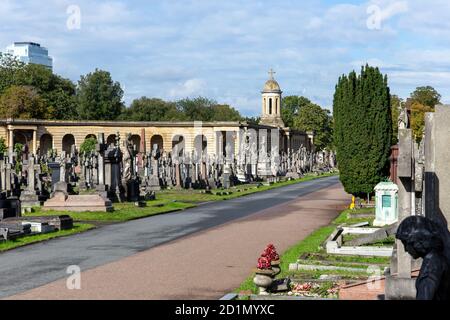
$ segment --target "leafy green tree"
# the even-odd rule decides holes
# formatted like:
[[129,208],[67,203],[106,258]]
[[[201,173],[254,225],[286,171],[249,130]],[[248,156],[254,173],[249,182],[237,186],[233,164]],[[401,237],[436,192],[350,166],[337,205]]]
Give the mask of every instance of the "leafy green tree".
[[78,118],[76,99],[76,87],[72,81],[63,78],[57,75],[53,74],[51,70],[41,65],[30,64],[25,67],[21,73],[21,79],[20,83],[23,85],[28,85],[37,88],[39,93],[45,101],[45,103],[52,112],[51,119],[60,120],[73,120]]
[[78,110],[79,118],[86,120],[115,120],[120,116],[123,111],[124,107],[122,100],[124,93],[119,83],[113,81],[109,72],[96,69],[93,73],[81,77],[78,83],[77,90]]
[[300,109],[304,106],[311,104],[311,102],[308,98],[301,96],[287,96],[283,98],[281,113],[282,119],[287,127],[294,127],[294,119],[298,114]]
[[400,108],[404,108],[402,99],[400,98],[396,95],[391,95],[391,109],[392,127],[393,131],[392,138],[392,145],[394,145],[398,143],[398,119],[400,112]]
[[246,117],[242,120],[244,121],[248,123],[248,124],[259,125],[260,123],[261,118],[259,117]]
[[75,92],[75,85],[69,80],[52,73],[52,71],[42,65],[30,64],[26,65],[16,60],[12,56],[5,55],[0,57],[0,94],[12,86],[24,86],[34,88],[43,100],[45,106],[48,110],[48,119],[67,120],[77,118]]
[[389,160],[392,137],[392,120],[390,94],[387,77],[382,75],[378,69],[365,65],[358,76],[354,70],[348,75],[341,76],[336,87],[333,104],[334,110],[334,139],[337,152],[337,160],[340,172],[340,178],[347,192],[356,196],[365,196],[373,192],[375,185],[384,180],[389,174]]
[[97,140],[96,138],[90,137],[91,138],[87,138],[80,146],[80,153],[83,154],[88,154],[93,152],[96,150]]
[[18,84],[19,73],[22,71],[25,66],[24,63],[20,62],[17,58],[9,54],[2,54],[0,51],[0,95],[4,93],[4,91],[13,85]]
[[77,100],[75,95],[61,88],[59,88],[43,94],[43,98],[47,106],[52,112],[51,119],[58,120],[74,120],[78,119],[77,104]]
[[435,106],[441,103],[441,96],[433,87],[429,86],[425,86],[423,87],[418,87],[411,95],[411,99],[425,106],[426,106],[430,107],[434,109]]
[[216,104],[211,107],[212,109],[212,114],[211,121],[240,121],[243,119],[239,112],[239,111],[228,105],[224,105]]
[[2,155],[7,151],[7,147],[6,144],[5,139],[4,137],[0,137],[0,154],[2,154]]
[[188,98],[177,101],[177,107],[180,112],[184,114],[185,119],[189,121],[210,121],[213,117],[213,113],[212,108],[216,103],[215,101],[202,97],[197,98],[193,99]]
[[315,133],[314,142],[315,145],[318,150],[322,150],[331,145],[332,139],[331,118],[330,111],[322,108],[316,104],[310,103],[301,107],[298,115],[294,119],[294,128],[305,131],[312,131]]
[[235,109],[228,105],[223,104],[219,104],[215,101],[204,97],[199,97],[192,99],[188,98],[180,100],[176,102],[177,110],[182,114],[181,119],[189,121],[240,121],[242,117],[239,112]]
[[53,112],[47,108],[44,101],[37,92],[35,88],[28,86],[12,86],[6,90],[0,98],[0,118],[32,119],[48,119]]
[[433,87],[429,86],[424,87],[418,87],[415,91],[411,93],[411,96],[408,100],[407,98],[406,107],[410,112],[411,118],[410,120],[413,133],[417,142],[420,142],[422,139],[425,123],[425,112],[435,112],[435,106],[441,103],[441,96]]
[[171,102],[167,102],[160,99],[143,97],[142,98],[134,100],[131,104],[129,108],[125,109],[120,118],[121,120],[132,121],[174,121],[181,120],[182,116],[178,110],[175,103]]
[[425,113],[430,112],[434,112],[434,108],[424,105],[417,101],[413,101],[411,105],[410,104],[411,116],[411,123],[410,125],[414,136],[416,141],[419,142],[421,141],[424,133],[425,125]]

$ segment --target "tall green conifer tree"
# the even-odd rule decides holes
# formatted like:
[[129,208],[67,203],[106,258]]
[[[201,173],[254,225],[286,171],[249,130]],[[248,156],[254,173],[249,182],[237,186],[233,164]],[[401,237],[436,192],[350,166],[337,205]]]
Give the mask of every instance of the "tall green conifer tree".
[[334,136],[341,181],[348,193],[358,196],[364,196],[368,193],[372,193],[374,186],[389,175],[389,161],[392,133],[392,128],[390,98],[390,91],[388,85],[387,77],[382,75],[378,69],[365,65],[358,76],[353,70],[348,76],[344,75],[339,78],[334,97]]

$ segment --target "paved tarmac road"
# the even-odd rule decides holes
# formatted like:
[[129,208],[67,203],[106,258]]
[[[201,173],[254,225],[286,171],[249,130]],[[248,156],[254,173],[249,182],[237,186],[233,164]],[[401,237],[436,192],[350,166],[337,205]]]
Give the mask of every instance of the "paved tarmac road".
[[[327,224],[349,200],[335,176],[297,184],[231,200],[207,204],[178,213],[167,214],[104,227],[82,234],[26,247],[0,254],[0,297],[27,299],[191,299],[217,298],[239,284],[250,272],[259,254],[268,242],[274,242],[281,251],[305,237],[316,228]],[[67,267],[71,265],[79,265],[82,271],[82,290],[66,290]]]

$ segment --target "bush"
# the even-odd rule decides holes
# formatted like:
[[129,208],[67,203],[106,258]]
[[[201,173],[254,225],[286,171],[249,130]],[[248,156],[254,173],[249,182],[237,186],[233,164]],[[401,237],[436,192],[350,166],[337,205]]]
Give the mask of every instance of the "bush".
[[97,139],[92,137],[87,139],[81,144],[80,149],[80,153],[82,154],[86,154],[94,152],[96,150],[97,140]]

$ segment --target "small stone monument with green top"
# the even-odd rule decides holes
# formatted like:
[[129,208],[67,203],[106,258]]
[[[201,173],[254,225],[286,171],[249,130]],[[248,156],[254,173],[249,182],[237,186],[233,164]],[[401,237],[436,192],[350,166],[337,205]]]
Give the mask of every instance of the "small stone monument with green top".
[[388,181],[389,182],[381,182],[375,187],[376,199],[376,218],[373,224],[375,226],[381,227],[383,226],[395,224],[398,220],[398,186],[392,182]]

